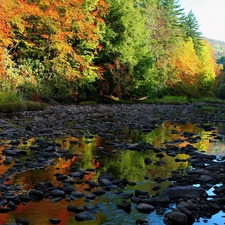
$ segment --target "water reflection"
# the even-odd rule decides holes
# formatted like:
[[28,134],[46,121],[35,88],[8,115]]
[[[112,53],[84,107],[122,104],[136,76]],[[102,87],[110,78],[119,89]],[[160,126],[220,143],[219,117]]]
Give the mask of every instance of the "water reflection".
[[[84,176],[84,180],[90,180],[97,181],[98,176],[102,173],[106,172],[114,176],[115,179],[121,179],[125,178],[129,181],[135,182],[138,184],[134,187],[128,185],[125,192],[131,192],[137,189],[150,192],[151,196],[162,192],[172,182],[167,180],[157,183],[156,178],[160,177],[162,180],[171,176],[175,170],[182,172],[189,167],[188,161],[189,155],[183,154],[179,154],[174,157],[167,155],[164,147],[169,144],[175,145],[181,147],[189,143],[186,133],[190,134],[193,141],[193,145],[200,150],[210,154],[224,154],[224,141],[214,140],[214,135],[217,131],[210,132],[191,124],[178,125],[170,122],[166,122],[147,134],[137,130],[129,131],[121,137],[119,133],[114,140],[90,135],[75,137],[69,135],[53,140],[61,145],[61,149],[66,149],[75,156],[69,159],[63,158],[58,158],[54,164],[42,169],[30,170],[14,175],[10,181],[14,184],[19,184],[23,189],[28,190],[33,188],[36,183],[48,181],[57,186],[63,185],[56,178],[53,174],[58,173],[68,175],[74,166],[84,169],[91,169],[89,173]],[[54,217],[61,219],[61,224],[69,225],[75,223],[74,218],[74,214],[67,211],[66,208],[68,204],[82,205],[86,204],[82,198],[71,202],[63,200],[54,204],[50,199],[46,199],[39,202],[30,202],[25,206],[20,205],[16,210],[0,217],[0,225],[12,221],[17,217],[24,217],[28,219],[32,225],[45,225],[49,224],[48,219]],[[116,205],[121,199],[112,191],[94,200],[93,203],[98,204],[100,212],[95,215],[96,219],[90,223],[94,225],[107,224],[132,224],[135,219],[140,218],[140,214],[132,207],[132,214],[128,214],[123,211],[118,209]],[[123,141],[131,144],[142,143],[148,143],[160,149],[160,158],[154,150],[135,151],[123,149],[118,149],[108,143],[116,140]],[[163,224],[163,214],[158,215],[155,211],[148,219],[148,215],[141,215],[152,223]],[[35,138],[31,138],[27,143],[22,142],[17,148],[27,150],[28,156],[32,156],[29,146],[35,144]],[[86,183],[73,185],[76,189],[85,192]],[[1,163],[0,170],[1,175],[10,167]],[[145,163],[146,158],[152,159],[150,164]],[[0,145],[0,152],[5,148]],[[89,220],[88,222],[82,222],[82,224],[90,224]],[[156,191],[155,186],[158,187]]]

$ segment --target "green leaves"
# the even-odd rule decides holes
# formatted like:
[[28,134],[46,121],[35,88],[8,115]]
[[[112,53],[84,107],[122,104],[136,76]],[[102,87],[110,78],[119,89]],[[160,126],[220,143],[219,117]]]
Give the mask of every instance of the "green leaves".
[[[186,17],[177,0],[65,0],[60,1],[54,0],[13,0],[4,2],[0,6],[0,16],[5,19],[0,21],[0,85],[5,88],[15,90],[19,88],[24,91],[27,87],[29,93],[34,92],[38,94],[44,93],[50,96],[59,95],[67,96],[74,92],[78,96],[85,96],[88,92],[91,96],[96,89],[100,94],[124,98],[129,98],[147,96],[160,96],[165,89],[171,88],[171,84],[177,83],[178,76],[181,83],[186,84],[190,77],[194,77],[193,82],[199,87],[206,87],[211,87],[215,78],[213,56],[203,43],[196,18],[191,11]],[[202,66],[201,72],[196,72],[196,64]]]

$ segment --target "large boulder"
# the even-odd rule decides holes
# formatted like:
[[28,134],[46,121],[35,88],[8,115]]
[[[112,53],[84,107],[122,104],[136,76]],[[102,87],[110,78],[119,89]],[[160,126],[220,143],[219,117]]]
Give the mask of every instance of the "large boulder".
[[176,225],[174,224],[179,225],[188,225],[188,216],[184,213],[178,210],[175,209],[171,212],[166,213],[164,219],[164,223],[169,225],[171,224]]
[[177,186],[173,187],[165,189],[163,193],[161,194],[167,196],[172,200],[188,197],[188,198],[195,199],[203,197],[206,197],[207,195],[206,191],[202,187],[186,186]]

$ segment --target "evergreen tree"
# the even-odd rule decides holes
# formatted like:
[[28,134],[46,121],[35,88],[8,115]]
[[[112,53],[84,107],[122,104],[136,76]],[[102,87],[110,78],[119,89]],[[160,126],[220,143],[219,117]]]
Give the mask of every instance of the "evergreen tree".
[[156,75],[155,82],[157,90],[155,91],[159,92],[167,87],[167,84],[171,82],[175,77],[175,67],[173,63],[174,61],[174,54],[176,56],[177,46],[180,41],[184,39],[183,25],[185,16],[183,10],[180,6],[176,0],[163,0],[159,1],[149,0],[146,8],[146,12],[145,16],[148,17],[148,29],[150,30],[149,43],[151,47],[153,54],[155,62],[155,71]]
[[192,38],[194,44],[194,48],[195,48],[197,54],[199,55],[199,52],[202,46],[202,42],[203,40],[201,35],[203,34],[199,31],[199,25],[197,20],[193,12],[191,10],[186,17],[185,21],[185,25],[184,29],[186,34],[186,38]]
[[184,10],[178,2],[180,1],[178,0],[162,0],[161,7],[162,7],[163,15],[165,19],[164,23],[165,29],[166,29],[172,43],[178,38],[183,38],[184,36],[182,28],[183,28],[185,19],[185,15]]
[[104,36],[101,42],[102,50],[96,60],[96,64],[104,67],[105,71],[103,78],[100,82],[100,92],[103,94],[112,94],[120,97],[125,96],[129,96],[131,92],[139,93],[140,87],[143,83],[149,82],[151,74],[152,63],[152,55],[147,42],[149,32],[146,28],[146,24],[142,14],[143,7],[141,3],[133,0],[108,0],[109,6],[110,7],[109,14],[105,17],[106,25],[106,30],[103,36]]

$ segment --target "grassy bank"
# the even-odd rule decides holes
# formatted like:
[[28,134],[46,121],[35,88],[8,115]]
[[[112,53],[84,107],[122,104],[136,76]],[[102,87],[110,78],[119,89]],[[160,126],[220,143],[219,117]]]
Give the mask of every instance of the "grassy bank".
[[[140,103],[145,104],[183,104],[200,103],[200,102],[212,104],[224,104],[225,102],[225,101],[217,98],[210,98],[208,97],[195,99],[182,96],[165,96],[161,98],[149,99],[146,97],[139,99],[133,99],[124,100],[110,96],[101,96],[93,100],[76,102],[81,106],[85,105],[106,104],[136,104]],[[30,101],[25,101],[17,95],[13,93],[1,93],[0,91],[0,112],[7,113],[21,111],[33,111],[42,110],[46,107],[48,105],[42,102]],[[73,104],[75,103],[70,103]]]
[[15,112],[20,111],[33,111],[42,110],[47,106],[46,104],[42,102],[26,101],[22,100],[19,96],[13,93],[4,93],[0,92],[0,112],[5,113]]

